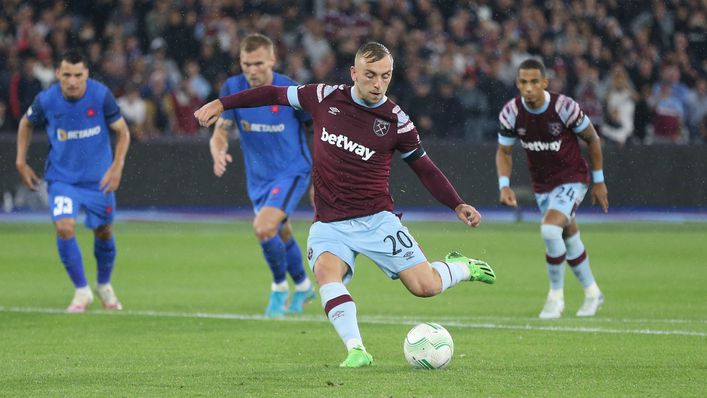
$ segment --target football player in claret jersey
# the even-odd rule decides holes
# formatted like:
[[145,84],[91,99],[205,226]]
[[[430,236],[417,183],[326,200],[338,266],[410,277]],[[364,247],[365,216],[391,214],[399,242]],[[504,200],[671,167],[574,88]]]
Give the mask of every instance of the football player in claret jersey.
[[526,151],[530,173],[537,203],[543,215],[540,233],[546,245],[546,263],[550,286],[548,297],[539,317],[544,320],[560,318],[564,309],[563,281],[565,259],[585,290],[585,299],[576,316],[594,316],[605,299],[596,283],[589,265],[589,259],[581,239],[575,216],[576,210],[586,194],[589,182],[588,166],[582,155],[578,138],[587,143],[592,169],[592,181],[591,196],[593,204],[598,202],[604,212],[608,211],[607,189],[602,169],[603,159],[600,140],[591,122],[573,99],[564,95],[545,91],[548,84],[543,63],[533,59],[527,59],[519,67],[516,83],[521,95],[508,102],[499,114],[501,128],[498,139],[499,143],[496,158],[501,203],[513,207],[517,206],[515,194],[510,185],[510,177],[512,166],[512,146],[517,140]]
[[[221,177],[232,159],[228,152],[228,131],[235,123],[240,131],[240,145],[244,159],[248,193],[256,215],[253,224],[255,234],[260,243],[266,261],[271,270],[273,277],[269,301],[265,313],[269,318],[302,312],[304,304],[316,296],[303,265],[302,253],[292,233],[291,223],[287,220],[310,185],[311,161],[303,124],[311,122],[311,117],[303,111],[277,105],[264,107],[235,109],[225,111],[217,121],[210,143],[215,176]],[[221,88],[221,96],[231,95],[247,89],[266,85],[289,86],[297,84],[284,75],[273,72],[275,61],[273,42],[262,34],[251,34],[242,40],[240,50],[240,65],[243,73],[229,78]],[[294,283],[294,292],[288,302],[289,286],[286,278],[289,273]]]
[[[111,92],[102,84],[89,78],[86,61],[82,54],[75,50],[69,50],[64,54],[56,71],[58,82],[38,94],[20,122],[18,130],[16,165],[22,181],[29,189],[35,190],[39,180],[32,168],[26,163],[33,127],[44,127],[50,143],[50,149],[46,161],[44,177],[48,183],[50,211],[57,233],[56,241],[60,258],[76,290],[67,312],[83,312],[94,300],[85,275],[82,258],[75,236],[74,225],[80,209],[84,209],[86,213],[85,225],[94,231],[94,253],[97,264],[97,293],[106,309],[117,310],[123,309],[111,285],[111,277],[116,256],[116,247],[111,226],[115,212],[115,192],[119,186],[130,139],[129,129]],[[109,128],[116,134],[115,155],[112,154]]]
[[269,104],[287,105],[310,112],[314,122],[313,184],[315,191],[315,219],[309,233],[307,256],[320,288],[319,293],[326,314],[348,350],[348,356],[339,366],[357,368],[374,364],[372,356],[365,350],[358,326],[356,305],[345,285],[354,276],[356,255],[362,254],[369,258],[390,278],[399,279],[412,294],[421,297],[434,296],[463,281],[495,282],[496,278],[490,266],[483,261],[468,258],[456,252],[449,253],[443,261],[429,262],[408,230],[393,213],[393,201],[389,192],[388,179],[393,155],[397,150],[436,199],[453,210],[461,221],[472,227],[479,226],[481,215],[461,199],[444,174],[435,166],[421,145],[418,133],[408,115],[385,95],[393,72],[393,59],[387,48],[380,43],[369,42],[359,48],[350,71],[354,86],[317,84],[285,87],[267,86],[249,90],[211,102],[194,113],[202,126],[214,123],[223,110],[248,106],[253,107]]

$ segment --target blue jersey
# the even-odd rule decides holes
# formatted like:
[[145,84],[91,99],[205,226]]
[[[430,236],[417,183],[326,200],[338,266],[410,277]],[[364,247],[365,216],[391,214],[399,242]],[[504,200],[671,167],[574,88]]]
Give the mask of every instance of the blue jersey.
[[[248,191],[252,200],[267,194],[272,182],[281,177],[299,174],[309,174],[311,170],[311,158],[302,123],[312,120],[308,113],[284,106],[274,105],[264,107],[232,109],[222,113],[221,117],[233,121],[240,130],[240,144],[244,157]],[[226,96],[251,88],[243,74],[229,78],[221,88],[220,97]],[[273,86],[289,86],[298,84],[285,76],[274,72],[273,77]]]
[[88,79],[85,94],[78,100],[69,100],[64,97],[57,82],[37,95],[25,115],[33,126],[44,126],[50,142],[50,150],[46,161],[44,177],[49,182],[55,181],[75,185],[90,186],[95,185],[97,189],[99,183],[112,162],[112,152],[108,126],[122,117],[114,97],[108,88],[95,80]]

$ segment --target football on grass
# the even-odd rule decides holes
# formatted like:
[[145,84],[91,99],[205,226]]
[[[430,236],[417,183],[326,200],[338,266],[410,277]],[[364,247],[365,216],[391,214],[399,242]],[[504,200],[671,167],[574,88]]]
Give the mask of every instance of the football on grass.
[[454,348],[452,337],[446,329],[437,323],[421,323],[412,328],[408,333],[403,344],[405,358],[414,368],[427,369],[438,369],[447,367],[451,361]]

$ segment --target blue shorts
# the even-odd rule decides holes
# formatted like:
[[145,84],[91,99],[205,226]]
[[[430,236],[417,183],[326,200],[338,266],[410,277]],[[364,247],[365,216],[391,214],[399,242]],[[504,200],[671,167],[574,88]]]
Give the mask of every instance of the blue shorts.
[[70,218],[77,219],[79,211],[83,208],[86,214],[85,224],[88,228],[93,229],[112,223],[114,218],[114,212],[116,204],[115,196],[114,192],[104,193],[100,190],[72,185],[60,182],[50,182],[48,186],[48,191],[50,210],[53,222],[65,218]]
[[289,216],[295,211],[297,206],[303,195],[307,192],[310,182],[310,174],[298,174],[279,178],[272,182],[267,188],[267,190],[262,190],[268,193],[252,200],[255,215],[259,212],[262,207],[273,207],[281,209]]
[[562,213],[567,217],[568,223],[573,220],[577,209],[584,198],[587,191],[587,185],[582,183],[569,183],[558,186],[548,193],[535,194],[537,204],[542,214],[544,214],[550,209],[558,211]]
[[400,272],[413,266],[428,261],[418,244],[397,216],[387,210],[372,215],[347,220],[331,222],[315,222],[310,229],[307,245],[307,256],[312,272],[318,258],[323,252],[330,252],[345,262],[350,267],[344,278],[344,283],[348,283],[352,277],[355,269],[355,258],[360,253],[369,258],[391,279],[397,279]]

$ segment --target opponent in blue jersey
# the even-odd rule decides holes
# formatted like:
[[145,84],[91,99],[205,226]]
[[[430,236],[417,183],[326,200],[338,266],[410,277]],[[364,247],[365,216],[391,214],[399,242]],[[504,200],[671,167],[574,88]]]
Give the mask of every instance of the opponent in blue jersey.
[[[115,190],[119,187],[130,139],[129,129],[111,92],[102,84],[88,78],[89,73],[84,56],[76,50],[69,50],[64,55],[55,74],[59,82],[38,94],[20,122],[18,130],[16,165],[22,181],[31,191],[36,189],[39,178],[26,162],[33,126],[44,127],[50,141],[50,149],[46,162],[44,177],[48,183],[51,216],[57,230],[57,244],[60,258],[76,289],[74,297],[66,311],[73,312],[83,312],[94,299],[84,272],[82,257],[75,237],[74,226],[79,211],[82,207],[86,213],[85,225],[95,231],[94,252],[97,264],[97,292],[106,309],[117,310],[123,309],[111,285],[111,276],[116,255],[116,248],[111,227],[115,208]],[[112,155],[109,128],[116,133],[115,156]]]
[[[232,158],[228,153],[228,131],[235,123],[240,131],[240,144],[244,158],[248,193],[256,214],[253,226],[255,234],[260,243],[265,259],[274,275],[269,302],[264,315],[271,317],[282,316],[287,313],[302,313],[303,305],[315,296],[311,283],[303,267],[302,254],[293,234],[289,218],[309,186],[311,170],[311,158],[304,133],[303,124],[311,121],[308,114],[283,106],[266,106],[268,107],[234,109],[223,113],[216,124],[210,143],[215,175],[221,178]],[[273,42],[262,34],[252,34],[243,39],[240,49],[240,63],[243,73],[228,79],[221,90],[221,97],[251,88],[269,85],[288,86],[298,84],[285,76],[272,72],[275,61]],[[289,288],[286,277],[288,272],[296,285],[288,307]]]

